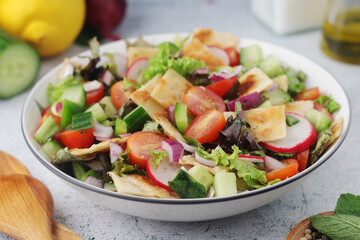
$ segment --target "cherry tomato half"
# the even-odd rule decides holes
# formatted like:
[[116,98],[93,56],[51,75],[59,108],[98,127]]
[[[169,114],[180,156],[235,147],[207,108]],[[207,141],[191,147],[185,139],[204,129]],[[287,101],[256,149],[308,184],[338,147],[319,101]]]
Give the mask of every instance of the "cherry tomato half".
[[312,88],[306,89],[299,93],[295,98],[296,101],[303,100],[313,100],[317,99],[320,95],[319,89],[318,87],[314,87]]
[[147,161],[150,155],[150,150],[154,149],[161,146],[161,142],[168,138],[164,135],[159,133],[151,132],[137,132],[132,134],[129,138],[127,142],[127,150],[129,154],[129,160],[130,164],[134,165],[138,165],[140,169],[146,169],[146,167]]
[[96,103],[100,101],[104,95],[104,86],[102,82],[100,88],[90,91],[86,93],[86,100],[87,106],[92,105],[90,104]]
[[231,47],[224,49],[228,55],[230,59],[230,66],[236,66],[240,64],[240,57],[239,52],[235,49],[237,48]]
[[297,160],[299,164],[299,172],[300,172],[306,169],[308,159],[309,155],[309,149],[305,149],[305,150],[298,152],[292,157]]
[[211,90],[201,86],[192,86],[185,95],[184,97],[184,101],[187,105],[188,109],[192,114],[196,116],[209,109],[215,109],[224,112],[226,109],[225,103],[224,103],[223,99]]
[[89,128],[91,129],[77,130],[67,130],[63,132],[60,133],[60,139],[64,146],[71,148],[86,148],[90,147],[93,143],[95,138],[93,134],[93,128]]
[[123,81],[118,81],[120,82],[116,82],[111,88],[110,94],[113,102],[116,108],[119,109],[130,99],[130,94],[136,90],[136,88],[135,87],[131,87],[131,88],[125,91],[123,87]]
[[55,121],[57,126],[60,128],[61,124],[61,118],[53,114],[49,113],[45,113],[42,118],[40,123],[39,127],[45,122],[48,117],[52,117]]
[[235,82],[238,81],[237,77],[232,77],[234,78],[225,79],[218,82],[212,84],[206,87],[206,88],[211,90],[221,97],[222,97],[233,87]]
[[287,159],[280,162],[284,163],[286,165],[284,168],[276,170],[274,170],[266,174],[267,181],[272,181],[277,179],[284,180],[289,177],[291,177],[297,174],[299,166],[299,164],[297,160],[293,159]]
[[211,142],[217,139],[219,135],[218,132],[223,130],[226,122],[223,113],[217,110],[213,109],[209,109],[196,117],[191,123],[185,132],[185,135],[194,139],[198,141],[202,144],[207,142]]

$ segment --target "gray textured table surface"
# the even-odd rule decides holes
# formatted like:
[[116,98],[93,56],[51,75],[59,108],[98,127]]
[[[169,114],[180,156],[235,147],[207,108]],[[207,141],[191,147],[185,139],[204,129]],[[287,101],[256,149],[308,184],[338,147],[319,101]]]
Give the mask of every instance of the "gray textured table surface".
[[[344,64],[328,59],[320,50],[319,45],[322,33],[318,30],[285,36],[276,36],[256,20],[251,14],[249,1],[222,1],[218,0],[208,1],[203,1],[129,0],[126,19],[120,27],[116,30],[123,38],[151,34],[181,32],[189,32],[194,28],[200,26],[231,32],[246,37],[264,40],[293,50],[317,62],[326,68],[341,82],[349,96],[352,106],[352,124],[347,138],[337,152],[328,162],[323,165],[301,184],[290,191],[277,200],[265,206],[243,214],[219,220],[189,223],[160,222],[126,215],[93,203],[64,183],[41,165],[27,148],[20,129],[20,119],[22,107],[29,91],[8,100],[0,100],[0,149],[12,154],[23,162],[30,170],[33,176],[39,179],[49,187],[55,202],[55,218],[86,239],[284,239],[291,228],[299,221],[313,214],[334,209],[339,194],[349,192],[360,195],[360,190],[359,186],[360,158],[357,153],[360,141],[360,129],[358,125],[360,118],[360,109],[357,105],[360,101],[360,66]],[[80,52],[85,49],[75,45],[60,55],[43,61],[39,78],[65,58]],[[9,239],[4,235],[0,234],[0,239]]]

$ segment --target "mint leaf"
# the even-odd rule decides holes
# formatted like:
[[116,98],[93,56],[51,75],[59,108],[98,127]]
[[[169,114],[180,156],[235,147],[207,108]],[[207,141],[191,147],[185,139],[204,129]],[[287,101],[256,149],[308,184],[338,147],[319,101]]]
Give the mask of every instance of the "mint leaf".
[[348,193],[349,194],[341,194],[337,202],[337,203],[335,210],[336,214],[348,214],[360,217],[360,196],[356,196]]
[[311,217],[311,221],[312,225],[320,232],[327,235],[329,237],[334,240],[356,240],[360,239],[360,217],[351,215],[341,214],[336,214],[330,215],[325,216],[317,215]]

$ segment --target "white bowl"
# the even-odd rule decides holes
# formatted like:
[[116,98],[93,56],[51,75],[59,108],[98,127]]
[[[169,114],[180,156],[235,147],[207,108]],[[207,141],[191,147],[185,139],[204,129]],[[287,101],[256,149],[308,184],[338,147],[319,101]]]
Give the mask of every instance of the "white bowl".
[[[340,146],[349,130],[351,113],[348,98],[342,87],[329,72],[314,62],[290,50],[264,42],[245,38],[241,38],[238,45],[242,47],[257,43],[262,48],[264,56],[273,55],[279,59],[285,64],[297,70],[301,70],[309,76],[305,83],[307,87],[319,86],[322,93],[330,95],[341,104],[341,109],[335,114],[335,118],[342,117],[344,122],[342,135],[315,164],[302,172],[284,181],[265,188],[244,192],[233,196],[202,199],[159,199],[121,194],[102,189],[89,185],[74,178],[61,171],[51,164],[45,153],[40,149],[40,145],[32,138],[41,119],[41,114],[35,101],[46,107],[47,103],[45,91],[49,83],[55,81],[61,65],[56,67],[42,78],[33,88],[26,101],[22,113],[22,129],[24,137],[30,149],[39,161],[49,170],[94,201],[124,213],[151,219],[170,221],[196,221],[216,219],[230,216],[246,212],[264,205],[278,198],[284,193],[302,181],[311,173],[326,161]],[[122,40],[101,46],[101,52],[126,52],[126,43]],[[173,41],[175,34],[167,34],[144,37],[147,41],[156,44],[166,41]],[[87,60],[83,58],[73,57],[74,60],[85,64]],[[86,51],[79,56],[89,55],[91,51]]]

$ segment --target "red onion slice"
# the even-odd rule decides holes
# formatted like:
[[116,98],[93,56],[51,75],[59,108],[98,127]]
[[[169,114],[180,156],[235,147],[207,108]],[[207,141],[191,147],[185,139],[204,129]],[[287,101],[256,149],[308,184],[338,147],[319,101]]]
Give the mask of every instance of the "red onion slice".
[[90,81],[83,84],[84,88],[85,91],[88,92],[99,89],[101,87],[101,83],[99,81],[95,80],[91,81]]
[[227,102],[227,107],[229,110],[230,111],[235,111],[235,103],[237,102],[241,102],[243,110],[248,110],[258,105],[262,100],[262,98],[258,92],[254,92],[252,93],[236,99],[228,103]]
[[236,67],[234,67],[234,72],[228,72],[228,70],[222,70],[219,72],[213,72],[209,77],[209,79],[215,82],[221,81],[222,80],[231,78],[236,76],[240,73],[241,73],[243,67],[240,65]]
[[224,62],[224,63],[227,67],[230,63],[230,59],[229,56],[224,49],[221,48],[216,46],[208,46],[209,49],[212,54]]
[[88,175],[84,181],[86,183],[96,187],[103,188],[104,188],[104,182],[98,179],[91,175],[89,175],[89,177]]
[[193,73],[194,74],[208,74],[209,71],[207,67],[205,68],[195,69]]
[[278,83],[274,83],[265,91],[268,92],[275,90],[278,90],[280,88]]
[[109,126],[110,127],[105,126],[101,124],[96,121],[94,121],[94,134],[95,138],[99,141],[104,141],[109,139],[113,137],[114,133],[114,132],[113,128]]
[[115,143],[110,141],[109,143],[110,151],[110,158],[112,165],[115,161],[119,160],[118,159],[119,154],[123,153],[123,151],[122,147]]
[[191,153],[195,153],[196,149],[197,148],[186,143],[179,138],[177,139],[176,140],[185,148],[183,149]]
[[168,109],[169,119],[171,123],[175,126],[176,126],[175,117],[175,106],[169,106]]
[[55,107],[57,113],[61,112],[63,108],[63,106],[62,102],[58,102]]
[[171,162],[179,162],[179,159],[182,158],[182,157],[184,153],[184,147],[177,141],[173,139],[165,139],[167,140],[163,140],[161,144],[162,149],[163,149],[168,152],[169,160]]
[[266,156],[265,154],[264,159],[264,164],[266,169],[270,171],[277,170],[284,168],[286,165],[281,162],[278,160],[269,156]]
[[113,77],[110,71],[106,70],[105,71],[102,77],[102,80],[104,83],[105,84],[108,86],[110,86],[111,82],[113,78]]
[[206,159],[201,157],[201,155],[200,157],[196,151],[195,154],[195,158],[196,160],[204,165],[205,165],[209,167],[215,167],[216,165],[214,161],[212,160]]

